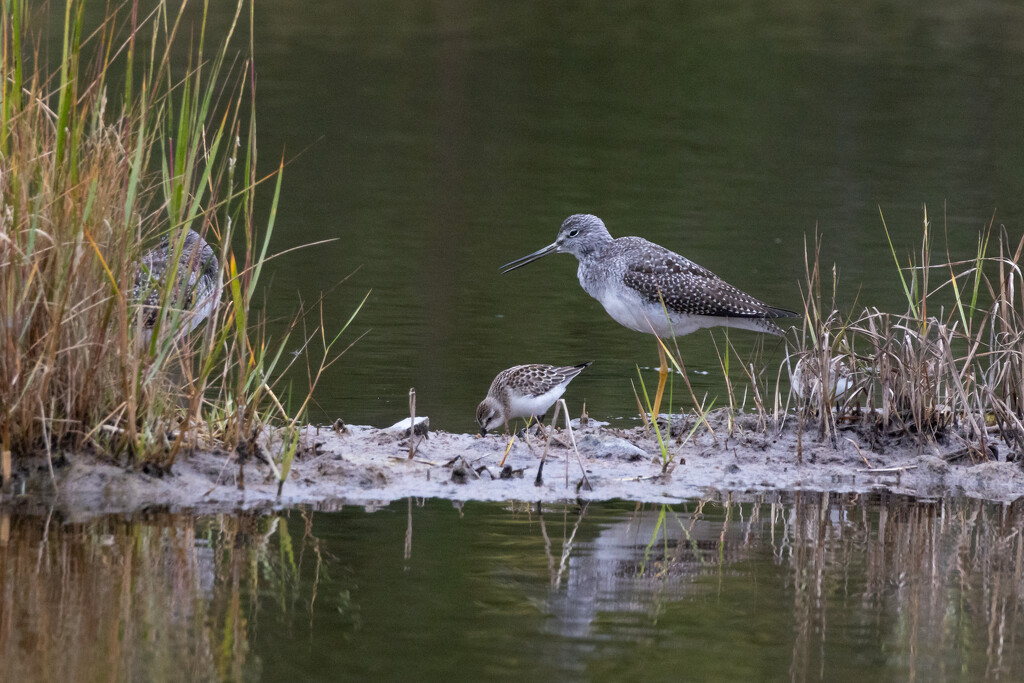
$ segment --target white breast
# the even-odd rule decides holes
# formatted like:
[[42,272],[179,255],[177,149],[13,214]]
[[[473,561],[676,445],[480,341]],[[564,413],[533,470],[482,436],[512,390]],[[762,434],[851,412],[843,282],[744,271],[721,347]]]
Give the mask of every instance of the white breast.
[[558,385],[543,394],[536,396],[511,395],[509,402],[510,413],[507,417],[511,419],[515,417],[525,418],[544,415],[549,408],[564,394],[566,385]]

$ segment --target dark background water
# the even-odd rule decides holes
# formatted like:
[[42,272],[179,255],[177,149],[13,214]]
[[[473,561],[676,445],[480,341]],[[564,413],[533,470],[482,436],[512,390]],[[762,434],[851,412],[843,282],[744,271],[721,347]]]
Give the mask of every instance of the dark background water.
[[[882,224],[883,213],[901,260],[918,250],[925,204],[938,251],[956,259],[974,256],[979,231],[993,220],[1019,239],[1024,223],[1024,13],[1018,3],[889,0],[833,5],[810,2],[597,2],[575,3],[396,0],[392,2],[267,2],[256,7],[254,37],[261,166],[269,173],[283,156],[287,162],[272,251],[332,238],[335,242],[283,255],[264,271],[266,309],[278,333],[298,307],[324,294],[328,331],[338,330],[367,292],[373,291],[341,345],[363,335],[319,385],[311,419],[386,425],[406,415],[409,387],[436,429],[472,430],[474,409],[497,371],[521,362],[595,363],[566,394],[574,413],[585,400],[590,414],[601,419],[636,418],[630,379],[658,362],[653,338],[621,328],[577,285],[575,259],[561,254],[502,277],[498,266],[552,242],[562,219],[573,212],[601,215],[614,236],[638,234],[683,254],[771,304],[800,310],[805,242],[820,232],[826,269],[836,264],[839,307],[905,311],[901,286]],[[701,331],[679,341],[696,393],[724,403],[725,386],[710,333]],[[215,2],[210,7],[209,40],[223,34],[234,13],[233,2]],[[759,362],[775,377],[783,348],[770,339]],[[746,355],[758,337],[736,330],[728,338]],[[294,392],[304,392],[306,372],[291,373]],[[247,36],[243,27],[235,44],[243,51]]]
[[[268,172],[282,155],[288,160],[273,246],[276,251],[331,237],[337,242],[284,255],[266,270],[267,314],[278,320],[324,292],[327,325],[340,326],[369,289],[373,293],[345,340],[364,335],[322,381],[313,419],[386,424],[403,417],[410,385],[436,428],[464,431],[496,371],[516,363],[596,361],[566,395],[575,412],[584,399],[595,418],[631,418],[634,367],[656,364],[654,341],[618,326],[576,284],[574,259],[559,255],[502,277],[497,266],[550,243],[566,214],[589,211],[603,217],[614,235],[638,234],[678,251],[772,304],[799,309],[804,242],[817,230],[840,279],[839,304],[902,310],[902,295],[879,213],[883,212],[901,258],[918,246],[924,203],[941,246],[946,231],[953,258],[973,257],[978,231],[993,219],[1019,238],[1024,224],[1024,12],[1016,3],[874,1],[849,6],[802,2],[565,3],[519,2],[263,2],[255,9],[260,161]],[[1020,680],[1022,673],[1024,523],[1019,505],[782,493],[738,506],[724,494],[667,508],[619,502],[581,507],[405,501],[381,509],[194,517],[156,512],[81,522],[0,511],[0,660],[13,680],[507,680],[511,677],[539,680]],[[697,394],[723,395],[724,385],[707,331],[680,340]],[[213,2],[210,36],[227,26],[230,3]],[[729,338],[745,353],[756,336],[736,331]],[[764,361],[777,366],[781,349],[769,342]]]
[[[567,395],[575,412],[584,399],[591,415],[604,419],[636,414],[630,384],[636,365],[656,366],[654,340],[618,327],[575,281],[575,260],[562,254],[502,277],[497,266],[551,242],[564,216],[587,211],[603,217],[613,235],[638,234],[686,255],[770,303],[799,310],[805,240],[822,233],[826,266],[835,263],[840,280],[839,303],[903,310],[899,282],[878,212],[883,212],[902,259],[919,245],[924,203],[936,230],[946,229],[954,258],[973,256],[978,232],[993,218],[1019,236],[1024,215],[1024,135],[1024,15],[1017,4],[889,1],[827,6],[812,2],[559,3],[403,2],[265,3],[256,14],[259,137],[264,163],[289,158],[274,245],[278,250],[333,236],[338,242],[287,255],[275,263],[267,307],[280,315],[328,290],[327,319],[339,326],[366,292],[373,291],[351,332],[365,335],[322,383],[316,417],[386,425],[406,414],[408,388],[417,387],[420,411],[446,430],[471,430],[474,410],[498,370],[522,362],[573,363],[596,360]],[[725,394],[716,354],[706,331],[680,341],[697,393]],[[750,348],[754,334],[733,332],[741,351]],[[781,347],[769,342],[766,361],[776,368]]]

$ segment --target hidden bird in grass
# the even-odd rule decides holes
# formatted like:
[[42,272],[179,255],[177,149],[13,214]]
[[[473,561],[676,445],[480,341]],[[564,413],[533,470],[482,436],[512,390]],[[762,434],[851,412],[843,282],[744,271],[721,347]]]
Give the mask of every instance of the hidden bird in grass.
[[171,277],[173,283],[166,301],[168,308],[180,310],[181,318],[177,333],[183,335],[192,331],[215,310],[221,298],[222,288],[218,260],[211,246],[196,231],[188,230],[180,244],[172,243],[166,234],[158,246],[142,256],[133,289],[133,299],[140,307],[143,340],[148,343],[160,319],[161,297]]

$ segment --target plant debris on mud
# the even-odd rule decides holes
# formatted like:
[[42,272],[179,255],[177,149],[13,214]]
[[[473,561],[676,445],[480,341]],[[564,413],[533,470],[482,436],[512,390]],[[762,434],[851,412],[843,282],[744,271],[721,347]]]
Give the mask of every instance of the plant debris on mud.
[[707,427],[685,440],[692,427],[677,417],[670,430],[669,449],[673,459],[665,467],[657,438],[642,428],[613,428],[594,421],[572,430],[578,455],[564,429],[553,432],[539,483],[536,478],[544,448],[543,438],[532,434],[515,440],[504,468],[499,466],[509,438],[428,431],[418,437],[410,460],[408,427],[382,429],[363,426],[309,427],[280,495],[273,471],[257,457],[240,464],[228,452],[201,451],[176,463],[170,472],[159,476],[128,470],[91,455],[70,455],[52,477],[44,463],[27,463],[0,502],[59,506],[74,516],[155,508],[212,512],[239,508],[300,505],[377,504],[408,497],[436,497],[457,500],[630,500],[660,502],[705,496],[712,491],[814,490],[864,493],[880,490],[925,497],[965,496],[998,501],[1014,501],[1024,490],[1024,471],[1019,463],[1005,460],[1009,451],[993,433],[988,459],[980,462],[961,447],[923,446],[908,436],[875,434],[867,439],[862,429],[839,426],[836,439],[820,440],[813,428],[799,429],[793,420],[779,433],[763,432],[754,416],[732,416],[732,436],[728,435],[731,416],[724,409],[706,415]]

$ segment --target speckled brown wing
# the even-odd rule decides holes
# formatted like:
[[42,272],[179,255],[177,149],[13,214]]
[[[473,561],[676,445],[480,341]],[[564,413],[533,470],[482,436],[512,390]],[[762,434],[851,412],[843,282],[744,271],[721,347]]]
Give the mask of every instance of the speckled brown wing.
[[133,291],[133,300],[140,304],[143,327],[151,328],[155,325],[159,310],[159,299],[163,276],[168,270],[169,249],[165,241],[161,245],[143,255],[135,280]]
[[[219,266],[216,256],[211,247],[195,231],[189,231],[185,236],[172,293],[173,301],[187,311],[193,311],[198,301],[211,297],[219,298],[218,270]],[[143,326],[150,329],[154,326],[158,317],[161,292],[170,268],[173,251],[166,235],[157,247],[143,255],[134,283],[133,298],[140,305]],[[205,313],[197,315],[196,325]]]
[[789,311],[768,306],[752,296],[729,284],[707,269],[669,250],[649,243],[648,257],[641,262],[633,260],[626,266],[623,276],[624,284],[637,292],[649,302],[658,304],[663,296],[666,307],[672,312],[689,315],[747,318],[766,318],[791,317],[796,314]]
[[492,384],[489,393],[493,394],[503,386],[507,389],[525,396],[538,396],[547,392],[558,385],[568,382],[592,363],[589,362],[575,366],[568,366],[560,367],[544,364],[530,364],[515,366],[499,373]]

